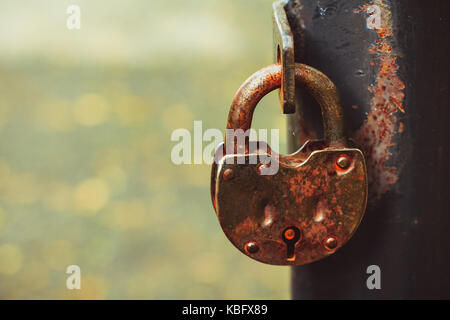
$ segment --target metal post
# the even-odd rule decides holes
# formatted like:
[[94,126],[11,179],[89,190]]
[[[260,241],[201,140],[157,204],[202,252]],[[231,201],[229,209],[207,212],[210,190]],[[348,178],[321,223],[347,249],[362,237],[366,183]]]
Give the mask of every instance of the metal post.
[[[362,299],[433,298],[450,298],[450,241],[447,235],[450,229],[449,186],[450,170],[446,162],[449,158],[449,70],[450,45],[448,35],[450,2],[445,0],[429,2],[418,0],[375,0],[371,1],[349,0],[344,1],[290,0],[285,8],[294,38],[295,61],[310,65],[320,70],[330,77],[340,91],[347,123],[348,137],[365,152],[369,177],[369,205],[361,225],[350,242],[335,254],[323,260],[308,265],[292,268],[292,295],[294,299],[358,298]],[[297,87],[296,96],[296,113],[288,116],[289,151],[295,151],[307,139],[321,135],[320,108]],[[381,289],[368,289],[366,283],[368,276],[367,267],[375,264],[381,269]]]

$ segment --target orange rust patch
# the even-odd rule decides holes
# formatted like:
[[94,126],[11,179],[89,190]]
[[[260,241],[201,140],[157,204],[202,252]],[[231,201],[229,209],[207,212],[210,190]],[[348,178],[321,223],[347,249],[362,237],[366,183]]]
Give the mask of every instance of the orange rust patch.
[[258,225],[257,224],[251,217],[247,217],[246,219],[242,221],[239,225],[236,226],[235,230],[235,234],[236,236],[240,236],[248,233],[253,232],[257,229]]
[[397,74],[398,68],[397,60],[398,56],[393,52],[391,40],[392,34],[392,19],[389,6],[381,0],[375,0],[370,4],[364,5],[355,12],[367,14],[368,9],[374,5],[380,7],[381,19],[381,25],[379,29],[372,29],[378,34],[378,39],[369,48],[369,52],[372,56],[371,66],[378,66],[375,84],[367,89],[372,93],[369,113],[366,120],[356,134],[356,139],[363,150],[367,161],[369,185],[369,199],[374,200],[379,199],[398,179],[398,168],[389,167],[385,164],[391,157],[390,149],[394,144],[393,139],[396,134],[403,132],[403,124],[398,122],[397,113],[406,113],[403,104],[405,86]]

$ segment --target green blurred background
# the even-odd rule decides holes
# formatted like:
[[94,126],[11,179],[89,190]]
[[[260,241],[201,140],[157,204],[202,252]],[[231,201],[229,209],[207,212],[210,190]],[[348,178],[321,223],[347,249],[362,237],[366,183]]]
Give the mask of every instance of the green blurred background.
[[[179,128],[193,129],[193,120],[203,120],[203,127],[224,129],[229,106],[235,92],[248,75],[273,61],[272,44],[271,0],[195,0],[67,1],[57,0],[23,1],[1,0],[0,17],[0,298],[52,299],[289,299],[289,269],[260,264],[244,256],[229,243],[221,230],[211,204],[209,191],[210,169],[208,165],[174,165],[170,160],[171,149],[176,143],[170,141],[172,130]],[[255,128],[280,128],[281,151],[285,150],[284,119],[281,114],[276,92],[263,100],[255,115]],[[66,267],[72,264],[81,266],[82,290],[66,290]],[[67,30],[67,8],[72,3],[81,7],[81,30]]]

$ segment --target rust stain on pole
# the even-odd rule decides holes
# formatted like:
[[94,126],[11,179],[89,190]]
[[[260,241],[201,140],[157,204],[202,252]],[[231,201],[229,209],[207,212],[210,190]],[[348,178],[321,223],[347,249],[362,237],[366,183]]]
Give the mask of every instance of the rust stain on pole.
[[378,36],[377,40],[371,44],[368,50],[373,58],[371,64],[376,69],[376,83],[368,88],[372,95],[369,113],[361,128],[357,131],[355,137],[357,142],[363,150],[367,161],[369,185],[369,199],[376,200],[389,190],[390,186],[397,182],[401,168],[388,166],[387,162],[391,157],[390,148],[395,145],[394,137],[403,131],[403,123],[399,120],[398,115],[405,112],[403,104],[405,86],[399,77],[397,73],[399,67],[397,63],[398,56],[392,48],[392,38],[393,34],[392,17],[389,6],[383,0],[375,0],[370,4],[364,5],[354,12],[366,15],[368,28],[374,30]]

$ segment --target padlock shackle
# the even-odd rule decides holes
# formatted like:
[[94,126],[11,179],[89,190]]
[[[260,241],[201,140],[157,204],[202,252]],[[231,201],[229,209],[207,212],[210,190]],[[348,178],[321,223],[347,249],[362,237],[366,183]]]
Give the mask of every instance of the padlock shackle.
[[[343,113],[336,87],[332,81],[325,75],[321,72],[307,65],[295,63],[295,77],[296,85],[303,85],[319,104],[321,108],[324,132],[324,139],[329,147],[346,147],[346,141],[344,133]],[[245,81],[238,90],[235,96],[230,109],[227,125],[227,129],[241,129],[244,131],[250,130],[254,110],[259,101],[268,93],[280,87],[282,79],[282,67],[278,64],[272,64],[256,72]]]

